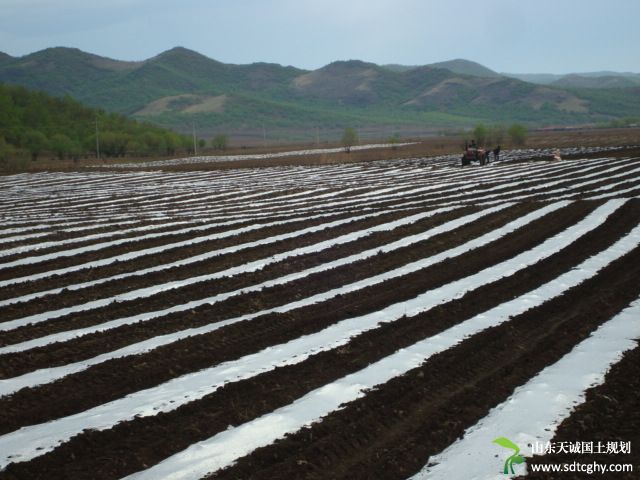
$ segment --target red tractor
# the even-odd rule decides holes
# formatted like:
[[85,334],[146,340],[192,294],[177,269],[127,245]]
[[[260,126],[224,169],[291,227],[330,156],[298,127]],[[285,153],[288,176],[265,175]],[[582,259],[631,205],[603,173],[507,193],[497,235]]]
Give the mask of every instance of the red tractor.
[[478,161],[480,165],[484,165],[488,162],[488,158],[489,152],[484,150],[485,149],[477,148],[467,147],[463,154],[461,161],[462,161],[462,166],[471,165],[471,161]]

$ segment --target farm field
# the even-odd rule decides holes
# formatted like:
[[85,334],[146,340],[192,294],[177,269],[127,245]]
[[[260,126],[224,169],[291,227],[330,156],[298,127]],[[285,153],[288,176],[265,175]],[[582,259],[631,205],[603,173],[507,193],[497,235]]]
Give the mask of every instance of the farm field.
[[[552,162],[548,150],[505,151],[500,162],[484,167],[459,168],[455,156],[340,164],[193,171],[48,172],[0,176],[0,479],[237,479],[358,478],[407,479],[503,478],[504,449],[491,443],[497,436],[511,438],[527,456],[531,442],[598,440],[631,442],[636,450],[607,460],[640,466],[639,391],[621,380],[637,373],[640,328],[640,158],[612,147],[561,150],[572,159]],[[603,394],[620,408],[597,407]]]

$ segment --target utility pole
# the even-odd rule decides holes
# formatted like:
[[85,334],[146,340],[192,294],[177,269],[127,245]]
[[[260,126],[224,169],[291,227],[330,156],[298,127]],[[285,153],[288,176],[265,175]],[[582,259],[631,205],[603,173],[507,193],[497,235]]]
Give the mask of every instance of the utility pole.
[[266,147],[266,130],[263,122],[262,126],[263,130],[263,147],[267,148]]
[[320,143],[320,137],[319,132],[319,128],[317,125],[316,130],[316,144],[319,149]]
[[100,160],[100,155],[99,138],[98,121],[98,117],[96,116],[95,120],[96,140],[96,150],[97,160]]
[[197,147],[196,138],[195,125],[195,121],[193,121],[192,124],[193,145],[194,151],[194,156],[197,156]]

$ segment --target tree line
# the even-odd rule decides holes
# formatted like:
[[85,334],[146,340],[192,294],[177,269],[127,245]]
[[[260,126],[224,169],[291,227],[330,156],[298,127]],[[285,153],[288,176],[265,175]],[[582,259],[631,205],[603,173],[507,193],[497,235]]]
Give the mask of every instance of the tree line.
[[97,156],[99,151],[101,157],[164,155],[172,155],[179,151],[190,152],[193,148],[193,138],[146,123],[137,121],[116,113],[107,113],[102,110],[87,107],[70,97],[56,98],[41,92],[30,91],[20,86],[0,85],[0,159],[30,157],[33,161],[44,155],[54,156],[60,159]]

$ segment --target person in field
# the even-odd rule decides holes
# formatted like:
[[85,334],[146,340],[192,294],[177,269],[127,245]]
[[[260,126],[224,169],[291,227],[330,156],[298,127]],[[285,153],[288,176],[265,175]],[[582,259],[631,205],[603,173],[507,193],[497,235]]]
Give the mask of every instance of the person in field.
[[488,164],[488,156],[489,152],[488,150],[480,149],[480,148],[476,150],[476,157],[480,164],[481,165],[486,165],[487,162]]
[[493,149],[493,159],[494,161],[498,161],[500,152],[501,151],[501,147],[499,144],[497,147]]

